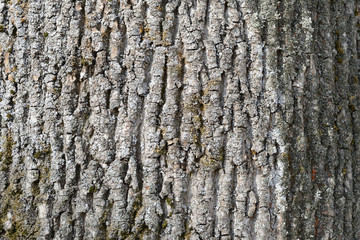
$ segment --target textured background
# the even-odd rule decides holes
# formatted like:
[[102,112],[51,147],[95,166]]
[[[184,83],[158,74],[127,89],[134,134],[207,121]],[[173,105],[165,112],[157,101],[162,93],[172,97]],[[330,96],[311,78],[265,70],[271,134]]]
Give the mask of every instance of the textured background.
[[294,239],[360,239],[360,92],[359,88],[360,18],[360,2],[356,0],[176,0],[172,1],[146,0],[0,0],[0,103],[1,125],[0,202],[0,239]]

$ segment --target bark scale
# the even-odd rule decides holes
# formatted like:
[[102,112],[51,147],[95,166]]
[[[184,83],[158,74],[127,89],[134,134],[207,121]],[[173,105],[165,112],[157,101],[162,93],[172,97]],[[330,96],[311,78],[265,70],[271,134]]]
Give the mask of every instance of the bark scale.
[[0,239],[360,239],[360,137],[359,44],[360,4],[358,0],[308,0],[290,1],[258,0],[62,0],[0,0],[0,113],[1,123]]

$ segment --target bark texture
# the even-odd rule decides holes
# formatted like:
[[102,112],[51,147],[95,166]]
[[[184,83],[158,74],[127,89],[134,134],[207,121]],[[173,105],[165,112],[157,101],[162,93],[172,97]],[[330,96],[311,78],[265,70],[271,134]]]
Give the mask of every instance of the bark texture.
[[0,0],[0,115],[1,120],[0,205],[0,239],[286,239],[360,239],[360,93],[359,78],[360,36],[360,1],[353,0],[104,0]]

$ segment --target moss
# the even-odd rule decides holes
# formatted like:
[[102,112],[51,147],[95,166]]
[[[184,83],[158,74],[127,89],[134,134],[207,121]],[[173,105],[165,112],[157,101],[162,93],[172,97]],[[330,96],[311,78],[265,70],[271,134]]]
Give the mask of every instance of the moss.
[[48,32],[44,32],[43,36],[45,37],[43,38],[47,38],[48,36]]
[[343,63],[343,59],[341,57],[337,57],[337,61],[340,65],[341,64]]
[[357,111],[356,110],[356,106],[352,104],[349,104],[348,106],[350,111],[353,112]]
[[139,212],[142,207],[142,197],[140,193],[135,199],[133,203],[133,209],[135,214],[137,214],[137,212]]
[[49,146],[40,151],[36,151],[33,155],[33,157],[37,159],[44,158],[51,155],[52,153],[52,151],[51,146]]
[[0,25],[0,32],[5,32],[5,29],[3,25]]
[[103,236],[104,234],[107,239],[108,232],[107,234],[107,223],[108,217],[111,211],[113,204],[114,203],[110,203],[107,207],[106,210],[104,210],[99,220],[99,230],[103,232]]
[[96,192],[97,191],[97,187],[94,185],[92,185],[89,189],[89,193],[92,194]]
[[6,115],[8,120],[11,120],[12,119],[12,115],[10,113],[6,113],[8,114]]
[[162,229],[165,229],[167,226],[167,221],[165,220],[162,225]]
[[170,46],[171,44],[171,43],[168,39],[168,31],[164,31],[162,34],[162,45],[166,47],[166,46]]
[[359,78],[356,76],[353,77],[355,83],[358,84],[359,82]]
[[181,239],[190,239],[191,235],[193,229],[190,227],[189,226],[188,222],[185,226],[185,233],[184,231],[181,237]]
[[175,208],[173,200],[171,198],[167,197],[165,200],[167,204],[168,205],[172,208],[170,209],[174,209]]
[[178,64],[174,67],[178,77],[181,78],[182,77],[184,73],[184,69],[181,63],[179,64]]
[[290,154],[286,153],[282,153],[283,158],[287,160],[291,160]]
[[204,156],[200,158],[200,163],[204,165],[205,166],[212,168],[216,168],[220,167],[220,163],[222,162],[217,159],[212,157],[206,156]]
[[[131,210],[132,215],[131,222],[131,226],[132,226],[135,224],[135,220],[142,211],[142,196],[139,192],[137,196],[136,195],[132,204],[132,212]],[[131,235],[131,231],[132,227],[130,227],[128,231],[126,232],[121,232],[121,236],[120,234],[121,239],[125,239],[129,236]]]
[[200,162],[206,166],[211,167],[216,167],[214,168],[221,166],[221,165],[224,161],[225,157],[225,150],[223,146],[221,146],[216,153],[206,153],[208,154],[200,158]]
[[[21,185],[15,183],[21,179],[24,175],[20,172],[17,176],[12,176],[12,181],[8,186],[2,193],[2,202],[0,210],[0,225],[9,220],[11,220],[11,227],[6,232],[2,226],[1,232],[1,236],[5,236],[5,239],[36,239],[39,231],[39,224],[36,222],[28,222],[29,219],[28,210],[25,210],[27,206],[23,203],[24,195],[21,189]],[[10,212],[12,216],[11,219],[8,219],[8,213]],[[36,217],[35,219],[30,219],[36,221]]]
[[219,149],[218,156],[219,157],[217,157],[220,162],[223,162],[225,158],[225,149],[222,145]]
[[16,221],[11,228],[11,229],[8,230],[6,235],[11,239],[25,239],[28,235],[29,234],[27,229],[25,228],[24,223],[23,223],[20,221]]
[[82,66],[87,66],[87,63],[84,58],[81,58],[80,61]]
[[40,179],[39,177],[40,183],[44,184],[48,183],[48,180],[50,176],[50,168],[45,165],[41,165],[40,168]]
[[1,170],[3,171],[7,171],[12,163],[13,159],[12,158],[12,150],[14,143],[13,138],[11,133],[8,133],[6,137],[5,142],[3,146],[3,150],[4,151],[0,152],[1,164]]
[[257,155],[256,154],[256,151],[255,150],[251,150],[252,157],[253,156]]
[[340,54],[344,54],[345,52],[342,47],[340,41],[336,40],[335,42],[335,46],[338,53]]
[[201,143],[200,136],[199,132],[201,131],[197,130],[199,129],[193,128],[192,127],[191,132],[193,140],[193,144],[194,142],[197,146],[201,147],[202,146]]
[[87,67],[91,65],[92,61],[91,59],[82,57],[83,58],[80,58],[81,67],[82,66]]
[[38,151],[34,153],[33,156],[33,157],[37,159],[41,157],[41,153],[42,152]]
[[142,224],[137,228],[136,227],[135,239],[143,239],[143,235],[149,232],[150,230],[146,224],[144,223]]
[[167,153],[167,149],[165,148],[161,148],[158,146],[157,145],[154,151],[154,152],[160,155],[166,155]]
[[32,192],[34,196],[38,196],[40,194],[40,190],[39,181],[37,181],[33,183],[31,187]]
[[354,10],[354,14],[356,17],[360,17],[360,13],[359,9],[355,8]]
[[191,103],[187,104],[185,104],[184,109],[185,110],[186,110],[193,113],[197,113],[197,108]]
[[203,124],[203,120],[201,115],[195,115],[192,120],[194,124],[198,126],[198,125],[202,126]]
[[39,167],[38,165],[39,173],[39,177],[38,181],[34,182],[31,187],[32,188],[32,192],[34,196],[38,196],[41,192],[41,186],[43,186],[43,187],[49,184],[49,180],[51,172],[49,166],[48,167],[49,162],[44,160],[46,159],[50,159],[49,155],[51,154],[51,149],[48,147],[49,150],[39,151],[34,153],[34,158],[39,159],[43,159],[43,161],[38,161]]
[[131,234],[127,233],[129,232],[123,232],[123,231],[119,233],[119,236],[121,240],[124,240],[128,238]]
[[214,89],[215,88],[220,85],[220,80],[218,79],[214,79],[216,80],[210,80],[206,86],[203,92],[203,95],[207,95],[209,92],[210,91]]
[[15,91],[14,90],[10,90],[10,94],[13,95],[15,94]]

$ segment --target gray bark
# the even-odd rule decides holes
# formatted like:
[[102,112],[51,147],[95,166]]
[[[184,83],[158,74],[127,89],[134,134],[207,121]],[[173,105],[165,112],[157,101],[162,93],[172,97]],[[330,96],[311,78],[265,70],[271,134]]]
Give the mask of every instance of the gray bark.
[[0,196],[0,239],[333,239],[360,239],[360,93],[359,89],[360,19],[360,2],[356,0],[182,0],[0,0],[0,125],[1,129]]

